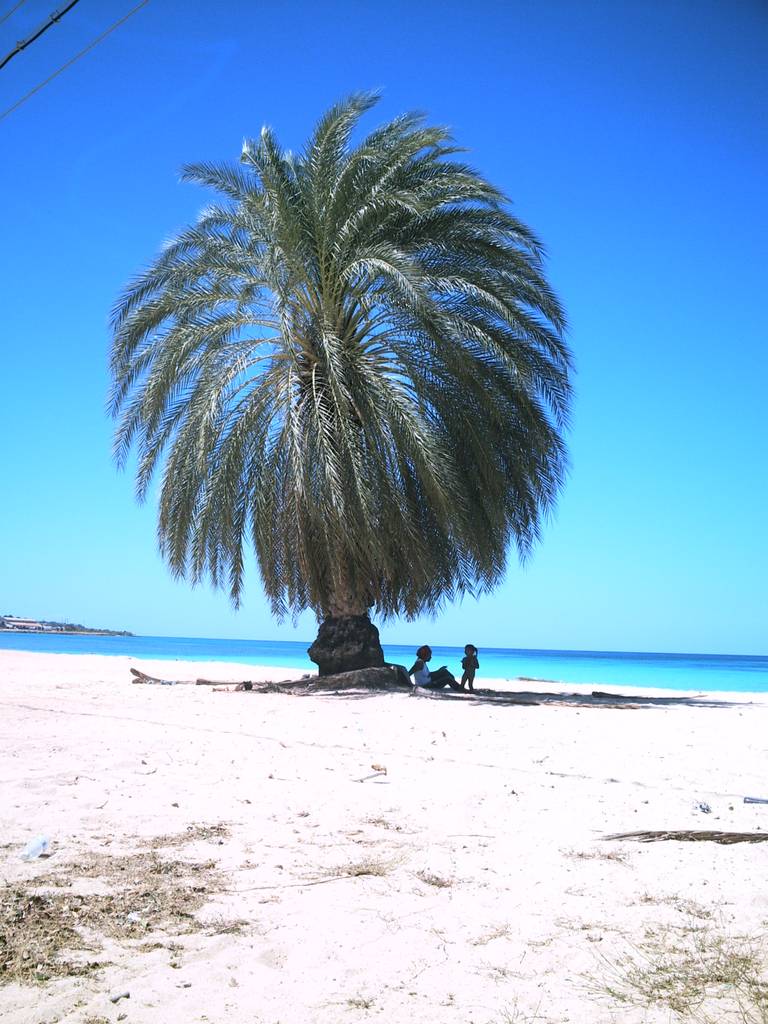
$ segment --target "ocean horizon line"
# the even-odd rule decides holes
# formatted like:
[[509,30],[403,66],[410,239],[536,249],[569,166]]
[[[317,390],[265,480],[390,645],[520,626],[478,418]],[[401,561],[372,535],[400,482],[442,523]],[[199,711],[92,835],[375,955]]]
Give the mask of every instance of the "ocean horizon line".
[[[753,659],[768,659],[768,654],[697,651],[621,650],[616,649],[582,648],[511,647],[487,644],[476,644],[478,650],[490,652],[517,654],[552,654],[596,656],[607,655],[612,656],[631,657]],[[168,634],[130,633],[132,637],[149,640],[154,639],[211,642],[220,643],[290,644],[307,648],[313,643],[313,639],[305,640],[288,640],[276,638],[188,636]],[[381,640],[382,647],[411,648],[415,651],[420,645],[418,641],[387,640]],[[463,650],[464,645],[434,642],[430,644],[433,650]]]
[[[713,651],[700,651],[624,650],[608,648],[586,648],[508,647],[495,644],[473,644],[481,651],[498,654],[527,655],[639,658],[700,658],[730,660],[768,660],[768,654]],[[60,630],[42,633],[34,630],[0,630],[0,638],[11,636],[26,636],[30,637],[51,636],[85,638],[91,637],[149,641],[158,640],[219,644],[288,645],[306,650],[313,643],[313,639],[294,639],[239,637],[222,637],[107,630]],[[388,639],[380,641],[383,648],[416,649],[420,642]],[[462,651],[464,645],[438,642],[433,642],[429,644],[433,650]]]

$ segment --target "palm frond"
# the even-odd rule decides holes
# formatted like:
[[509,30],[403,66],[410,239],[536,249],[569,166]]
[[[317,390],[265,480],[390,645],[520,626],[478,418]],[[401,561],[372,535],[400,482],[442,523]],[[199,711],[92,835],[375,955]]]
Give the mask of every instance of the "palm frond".
[[206,577],[240,601],[248,547],[253,546],[267,597],[277,616],[312,608],[322,617],[341,603],[384,616],[421,614],[463,594],[488,592],[503,578],[511,548],[528,558],[555,506],[569,467],[565,442],[571,399],[572,358],[565,340],[566,316],[545,275],[545,250],[536,235],[509,211],[506,197],[465,162],[446,128],[428,125],[419,113],[394,118],[353,144],[353,133],[379,97],[360,92],[327,111],[299,156],[282,150],[271,128],[243,146],[240,166],[202,162],[185,166],[181,177],[215,191],[217,197],[194,224],[179,233],[127,287],[113,310],[110,409],[117,421],[114,450],[119,466],[135,451],[137,495],[144,498],[155,475],[160,473],[158,540],[171,571],[196,583]]

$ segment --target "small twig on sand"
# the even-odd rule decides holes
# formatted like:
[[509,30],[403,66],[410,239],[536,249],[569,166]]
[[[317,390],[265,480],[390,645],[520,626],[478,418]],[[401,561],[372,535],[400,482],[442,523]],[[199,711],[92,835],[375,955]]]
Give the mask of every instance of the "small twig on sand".
[[257,891],[270,890],[318,885],[359,876],[345,874],[340,875],[294,883],[287,883],[280,885],[268,885],[249,887],[238,889],[223,889],[219,891],[233,894]]

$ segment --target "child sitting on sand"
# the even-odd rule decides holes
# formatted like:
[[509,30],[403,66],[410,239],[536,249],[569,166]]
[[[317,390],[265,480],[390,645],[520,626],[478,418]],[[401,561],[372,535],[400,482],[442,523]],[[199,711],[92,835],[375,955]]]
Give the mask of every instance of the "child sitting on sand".
[[424,645],[416,651],[417,660],[408,672],[408,676],[413,676],[414,686],[429,689],[441,689],[447,686],[455,690],[461,689],[452,673],[444,665],[432,673],[428,667],[428,663],[432,656],[432,652],[429,646]]
[[464,689],[466,683],[468,685],[468,691],[473,692],[473,686],[475,674],[479,667],[479,662],[477,656],[478,650],[473,644],[467,644],[464,649],[465,656],[462,660],[463,673],[461,679],[461,688]]

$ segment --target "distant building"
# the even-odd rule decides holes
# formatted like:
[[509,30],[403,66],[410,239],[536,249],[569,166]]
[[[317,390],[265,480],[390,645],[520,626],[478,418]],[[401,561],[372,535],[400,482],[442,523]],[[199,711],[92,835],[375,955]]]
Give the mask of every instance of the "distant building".
[[38,621],[7,616],[0,618],[0,624],[3,628],[24,631],[45,631],[46,627]]

